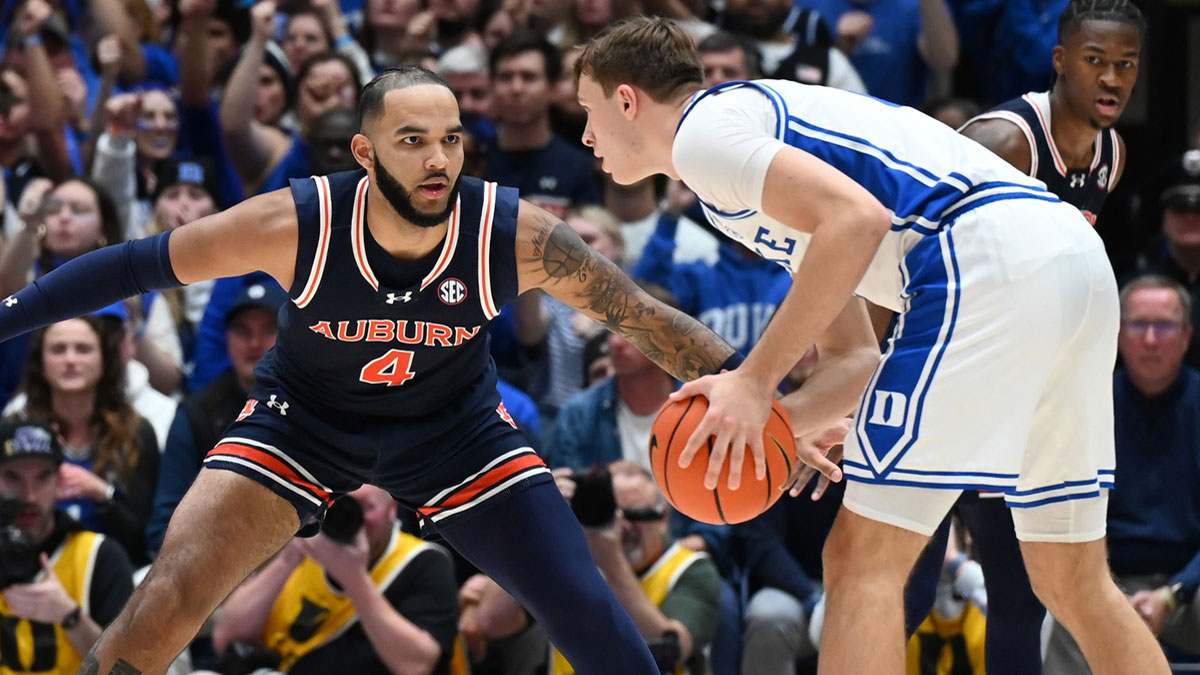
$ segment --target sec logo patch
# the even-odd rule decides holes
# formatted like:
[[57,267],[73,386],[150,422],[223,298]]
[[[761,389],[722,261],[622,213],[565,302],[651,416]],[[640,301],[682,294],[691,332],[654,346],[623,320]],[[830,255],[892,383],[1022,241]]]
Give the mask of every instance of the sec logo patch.
[[464,283],[455,278],[450,278],[441,282],[438,289],[438,294],[439,298],[444,304],[452,306],[459,304],[467,298],[467,289]]

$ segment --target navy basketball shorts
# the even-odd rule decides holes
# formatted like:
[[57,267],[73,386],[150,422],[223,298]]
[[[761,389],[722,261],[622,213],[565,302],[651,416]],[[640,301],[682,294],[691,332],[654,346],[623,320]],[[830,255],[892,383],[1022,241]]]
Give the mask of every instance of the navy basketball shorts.
[[468,405],[452,405],[432,415],[409,419],[370,419],[306,405],[279,388],[257,391],[203,462],[206,468],[232,471],[256,481],[293,504],[307,535],[330,501],[367,483],[388,491],[402,505],[418,514],[424,527],[436,530],[449,522],[536,483],[553,481],[552,475],[505,410],[498,393],[477,397]]

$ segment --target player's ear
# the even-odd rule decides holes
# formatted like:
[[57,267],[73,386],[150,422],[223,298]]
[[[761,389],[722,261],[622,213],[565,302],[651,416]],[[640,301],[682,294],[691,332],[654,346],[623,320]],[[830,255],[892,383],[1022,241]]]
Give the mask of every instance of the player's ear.
[[1055,72],[1060,76],[1063,74],[1065,59],[1065,48],[1061,45],[1057,45],[1053,48],[1052,55],[1052,61]]
[[360,133],[354,136],[351,141],[351,150],[356,160],[364,169],[371,170],[373,169],[375,157],[371,141],[364,135]]
[[623,84],[618,86],[614,93],[616,100],[620,107],[622,113],[627,119],[631,119],[637,114],[638,104],[637,91],[629,85]]

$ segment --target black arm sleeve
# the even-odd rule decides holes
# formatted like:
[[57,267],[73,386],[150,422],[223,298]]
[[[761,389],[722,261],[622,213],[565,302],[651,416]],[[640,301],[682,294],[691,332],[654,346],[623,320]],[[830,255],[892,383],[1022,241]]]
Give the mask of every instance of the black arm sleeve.
[[102,627],[109,625],[118,615],[133,592],[133,568],[127,555],[120,545],[112,539],[106,537],[100,545],[94,564],[89,595],[89,615]]
[[136,441],[138,446],[137,461],[132,480],[127,485],[119,486],[118,494],[112,503],[100,509],[98,513],[105,533],[124,547],[133,563],[140,566],[149,562],[146,547],[145,532],[153,504],[159,473],[159,449],[153,428],[146,420],[140,419]]

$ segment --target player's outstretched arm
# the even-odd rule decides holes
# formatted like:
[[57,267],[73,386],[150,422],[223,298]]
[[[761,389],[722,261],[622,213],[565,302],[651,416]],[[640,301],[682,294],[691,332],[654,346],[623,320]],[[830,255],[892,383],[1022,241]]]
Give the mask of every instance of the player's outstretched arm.
[[285,289],[291,287],[297,248],[296,212],[289,189],[255,197],[237,206],[160,235],[105,247],[78,257],[51,271],[20,291],[0,301],[0,342],[55,322],[83,315],[134,295],[208,279],[240,275],[259,270],[270,273]]
[[517,240],[518,278],[521,293],[538,288],[605,325],[608,329],[625,337],[649,358],[676,377],[684,381],[721,371],[736,351],[699,321],[653,298],[635,283],[615,264],[591,248],[565,223],[542,209],[523,201],[520,205]]

